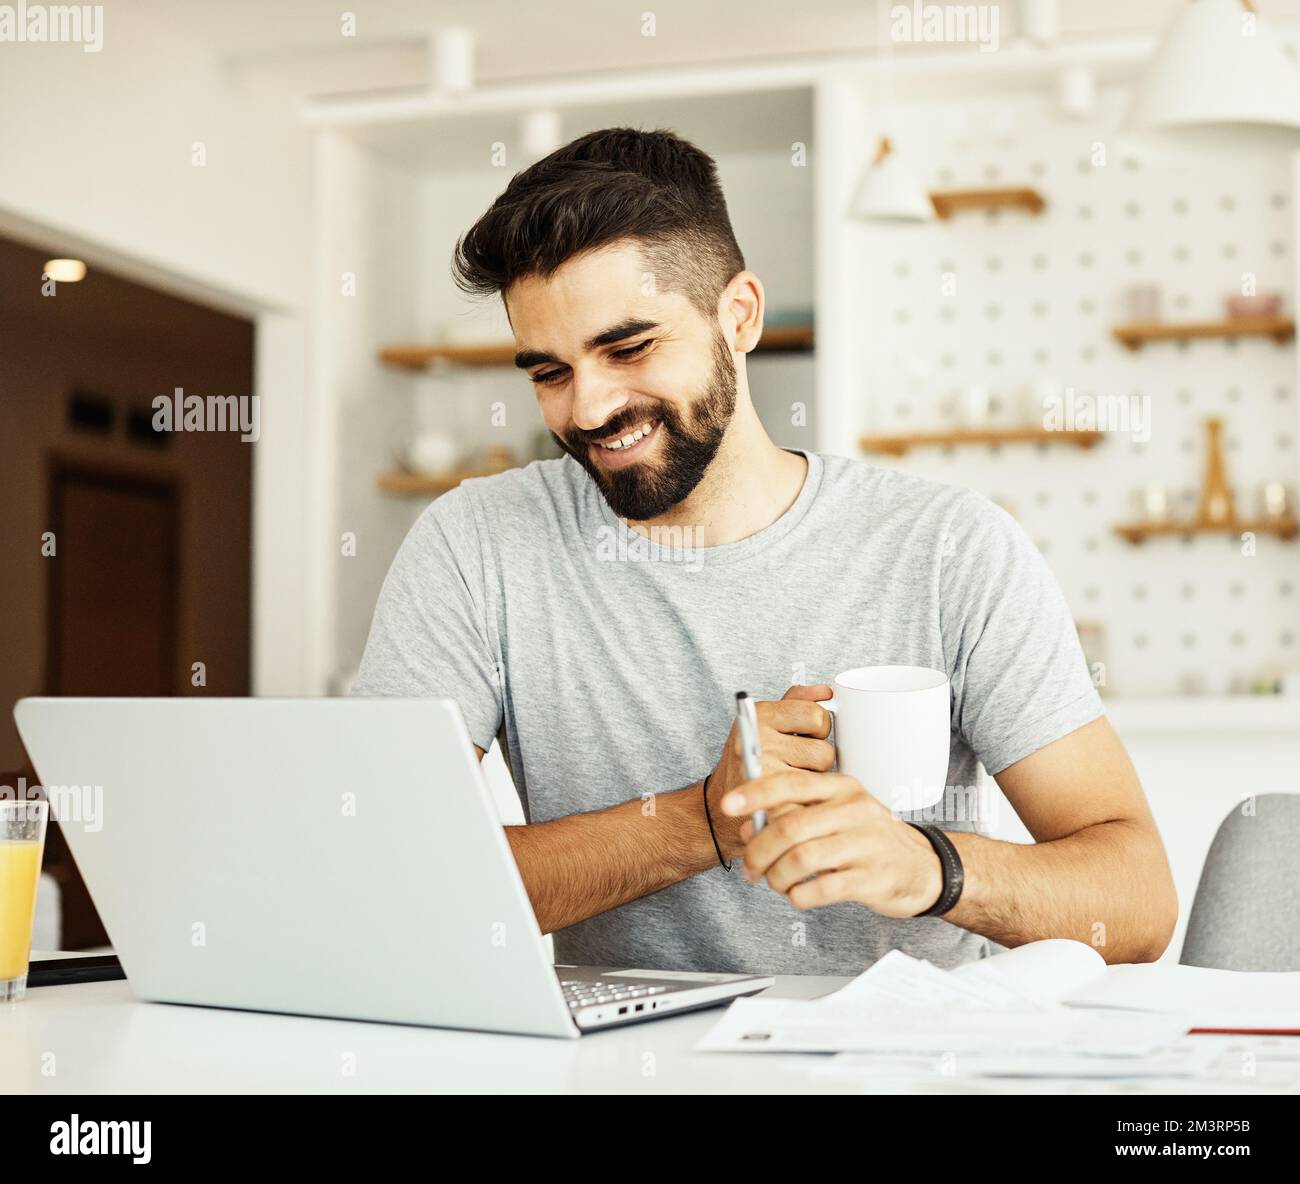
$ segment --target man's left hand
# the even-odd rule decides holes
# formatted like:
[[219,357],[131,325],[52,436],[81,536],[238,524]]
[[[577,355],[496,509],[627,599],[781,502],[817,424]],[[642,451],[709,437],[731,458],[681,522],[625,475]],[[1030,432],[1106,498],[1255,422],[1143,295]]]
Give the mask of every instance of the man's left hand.
[[[720,807],[729,815],[751,815],[760,808],[769,811],[769,823],[754,837],[752,822],[745,822],[740,834],[746,843],[742,871],[751,882],[766,877],[769,886],[785,895],[800,910],[850,900],[888,917],[913,917],[935,904],[942,890],[942,867],[938,856],[924,834],[897,817],[850,775],[786,769],[742,784],[723,798]],[[785,806],[779,817],[771,816]]]

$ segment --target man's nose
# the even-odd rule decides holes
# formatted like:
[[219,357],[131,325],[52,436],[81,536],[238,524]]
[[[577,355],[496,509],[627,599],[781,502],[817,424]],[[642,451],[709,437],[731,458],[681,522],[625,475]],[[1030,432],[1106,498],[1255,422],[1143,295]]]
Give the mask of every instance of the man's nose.
[[585,432],[596,432],[611,420],[627,403],[627,391],[621,384],[607,376],[575,371],[572,382],[573,402],[571,415],[575,426]]

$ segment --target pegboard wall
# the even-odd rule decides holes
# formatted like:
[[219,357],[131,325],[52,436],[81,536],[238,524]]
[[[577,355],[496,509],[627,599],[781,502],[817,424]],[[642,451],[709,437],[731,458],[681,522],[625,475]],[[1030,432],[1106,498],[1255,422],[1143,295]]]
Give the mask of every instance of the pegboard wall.
[[[990,423],[1042,423],[1040,383],[1086,395],[1137,397],[1149,416],[1149,434],[1111,432],[1090,452],[1060,445],[968,446],[922,450],[873,462],[976,488],[1000,501],[1020,520],[1059,578],[1077,621],[1102,625],[1106,695],[1228,694],[1262,678],[1300,670],[1300,544],[1261,536],[1251,557],[1236,537],[1164,538],[1133,546],[1114,534],[1113,526],[1136,516],[1135,492],[1151,481],[1167,486],[1174,515],[1194,516],[1204,469],[1206,417],[1223,418],[1227,468],[1241,516],[1257,514],[1262,482],[1280,479],[1295,493],[1300,467],[1296,348],[1260,338],[1153,344],[1132,353],[1111,337],[1112,326],[1126,319],[1124,291],[1137,283],[1158,286],[1165,320],[1222,320],[1225,296],[1240,292],[1244,274],[1252,273],[1259,292],[1281,292],[1288,316],[1295,310],[1295,198],[1289,158],[1176,161],[1152,158],[1115,136],[1126,95],[1103,90],[1093,117],[1069,120],[1043,93],[898,108],[888,120],[896,145],[923,183],[934,190],[1032,185],[1047,199],[1043,213],[973,211],[917,227],[851,222],[845,242],[860,273],[865,352],[862,430],[877,433],[923,432],[962,425],[972,384],[988,388]],[[863,145],[872,143],[876,124],[864,106]]]

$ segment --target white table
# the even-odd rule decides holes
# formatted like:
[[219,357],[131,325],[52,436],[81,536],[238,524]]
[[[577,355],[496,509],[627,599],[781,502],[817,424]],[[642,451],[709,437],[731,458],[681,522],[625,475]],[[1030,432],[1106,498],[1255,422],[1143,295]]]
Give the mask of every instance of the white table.
[[[723,1013],[718,1008],[614,1029],[572,1041],[275,1015],[137,1001],[125,980],[30,989],[22,1002],[0,1006],[0,1091],[15,1093],[270,1093],[446,1092],[629,1093],[680,1092],[858,1092],[854,1082],[817,1082],[813,1058],[795,1055],[694,1053],[691,1047]],[[793,997],[814,997],[844,985],[846,978],[791,977],[779,979],[772,992]]]
[[[135,998],[125,980],[30,989],[22,1002],[0,1006],[0,1093],[387,1093],[398,1092],[621,1093],[1104,1092],[1109,1093],[1226,1092],[1188,1082],[1112,1083],[935,1080],[907,1090],[858,1078],[825,1077],[817,1072],[827,1059],[817,1054],[694,1053],[693,1046],[723,1012],[716,1008],[600,1032],[573,1041],[301,1017],[144,1002]],[[766,994],[792,998],[816,998],[850,981],[840,977],[782,976]],[[1266,1038],[1196,1036],[1196,1041],[1251,1041],[1263,1049]]]

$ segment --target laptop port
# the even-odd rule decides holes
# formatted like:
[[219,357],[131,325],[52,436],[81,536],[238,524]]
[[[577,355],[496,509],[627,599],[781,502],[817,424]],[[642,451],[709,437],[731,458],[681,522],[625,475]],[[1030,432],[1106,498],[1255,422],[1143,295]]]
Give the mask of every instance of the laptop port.
[[644,1010],[644,1004],[636,1004],[635,1007],[635,1012],[639,1013]]
[[628,1010],[628,1006],[624,1006],[619,1009],[618,1014],[623,1015],[627,1014]]

